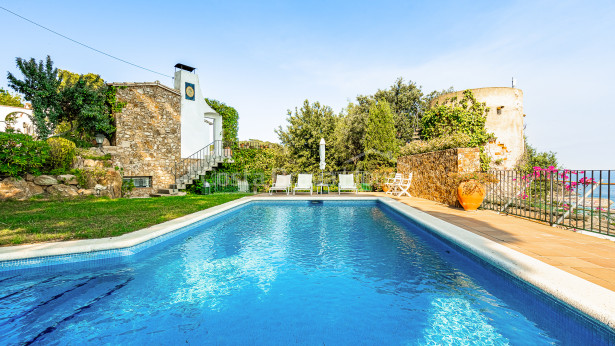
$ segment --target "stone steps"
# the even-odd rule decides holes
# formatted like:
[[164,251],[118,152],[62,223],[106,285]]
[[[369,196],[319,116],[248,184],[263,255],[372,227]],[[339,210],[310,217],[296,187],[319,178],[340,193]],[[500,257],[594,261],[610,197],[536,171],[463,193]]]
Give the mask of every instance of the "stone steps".
[[233,163],[234,161],[228,158],[216,159],[213,164],[209,165],[209,164],[199,167],[176,179],[175,184],[171,184],[168,189],[160,189],[155,193],[149,195],[153,197],[176,196],[182,196],[186,194],[186,193],[178,190],[185,190],[187,186],[193,184],[195,180],[197,180],[208,172],[213,170],[221,163],[226,162]]

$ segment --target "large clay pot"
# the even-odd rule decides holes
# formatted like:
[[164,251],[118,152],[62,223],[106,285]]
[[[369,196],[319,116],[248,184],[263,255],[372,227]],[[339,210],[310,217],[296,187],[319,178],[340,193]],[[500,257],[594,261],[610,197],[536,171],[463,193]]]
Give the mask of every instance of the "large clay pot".
[[385,191],[385,193],[389,191],[389,186],[385,185],[382,185],[382,189],[384,193]]
[[[485,197],[485,190],[484,186],[480,183],[474,180],[469,180],[471,181],[461,183],[458,188],[458,199],[464,210],[469,211],[475,211],[482,203]],[[472,193],[464,193],[464,187],[466,184],[474,186]]]

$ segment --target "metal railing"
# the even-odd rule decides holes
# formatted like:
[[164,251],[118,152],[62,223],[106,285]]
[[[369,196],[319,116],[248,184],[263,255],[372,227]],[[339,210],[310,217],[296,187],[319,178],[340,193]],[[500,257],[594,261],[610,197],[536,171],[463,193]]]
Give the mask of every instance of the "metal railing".
[[213,142],[186,158],[181,159],[175,163],[173,173],[176,184],[184,184],[195,176],[197,177],[203,174],[205,170],[209,169],[218,163],[222,162],[226,159],[231,158],[232,154],[231,149],[225,147],[222,140],[215,140]]
[[[305,172],[288,172],[284,171],[262,172],[226,172],[210,171],[205,174],[203,183],[206,181],[209,185],[211,192],[264,192],[274,182],[278,174],[291,174],[291,183],[294,185],[297,181],[298,174]],[[316,191],[316,185],[321,183],[328,184],[330,193],[336,191],[339,183],[339,174],[353,174],[355,183],[358,185],[358,191],[373,191],[379,188],[390,174],[386,173],[378,173],[363,171],[329,171],[323,172],[313,173],[313,181],[314,191]]]
[[516,171],[492,171],[499,182],[488,184],[486,197],[483,203],[483,208],[545,222],[554,225],[559,225],[575,229],[584,230],[610,235],[615,234],[615,211],[613,201],[615,197],[615,170],[559,170],[552,168],[548,169],[536,169],[531,173]]

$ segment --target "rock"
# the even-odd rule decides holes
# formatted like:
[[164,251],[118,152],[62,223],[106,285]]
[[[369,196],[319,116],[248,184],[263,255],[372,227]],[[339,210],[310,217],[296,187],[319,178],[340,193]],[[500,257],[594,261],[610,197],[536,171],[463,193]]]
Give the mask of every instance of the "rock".
[[58,182],[63,183],[61,184],[77,185],[78,183],[75,175],[70,174],[67,174],[63,175],[58,175],[57,178]]
[[49,186],[46,190],[49,194],[56,196],[65,197],[75,197],[79,195],[76,188],[72,186],[63,184],[56,184],[58,185],[53,185]]
[[108,170],[103,178],[100,182],[103,185],[110,191],[110,198],[120,198],[121,196],[122,177],[118,171],[114,170]]
[[95,195],[96,193],[97,192],[93,189],[80,189],[77,191],[79,195],[86,196]]
[[87,174],[86,172],[86,182],[85,187],[88,189],[94,189],[97,184],[96,178],[90,173],[92,172],[88,172]]
[[54,185],[58,184],[58,182],[54,177],[47,175],[42,175],[37,177],[33,180],[35,184],[42,186],[47,186]]
[[102,144],[104,146],[102,147],[110,146],[110,141],[105,137]]
[[45,189],[42,187],[33,183],[34,182],[28,181],[27,183],[28,189],[30,193],[31,196],[40,195],[45,193]]
[[105,197],[114,198],[112,195],[112,191],[108,189],[104,189],[99,192],[99,196],[101,197]]
[[31,196],[28,186],[28,184],[25,180],[13,178],[7,178],[0,182],[0,200],[24,200],[30,198]]
[[25,179],[26,181],[30,182],[34,181],[35,177],[34,175],[27,173]]
[[83,162],[83,166],[85,167],[102,168],[103,166],[103,162],[100,160],[85,159]]

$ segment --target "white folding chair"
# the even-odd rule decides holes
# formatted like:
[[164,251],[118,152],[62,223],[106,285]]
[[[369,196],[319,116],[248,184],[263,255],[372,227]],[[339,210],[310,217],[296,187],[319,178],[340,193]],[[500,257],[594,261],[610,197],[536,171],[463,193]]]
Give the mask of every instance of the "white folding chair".
[[399,186],[397,187],[401,190],[400,191],[397,196],[398,197],[402,197],[405,193],[408,197],[412,197],[408,191],[409,187],[410,188],[413,175],[413,173],[409,173],[408,177],[407,179],[403,179],[401,183],[397,185]]
[[398,189],[398,185],[402,182],[403,178],[403,174],[401,173],[396,173],[394,177],[393,178],[389,177],[385,183],[385,186],[389,187],[388,188],[388,189],[385,194],[394,194],[397,189]]

